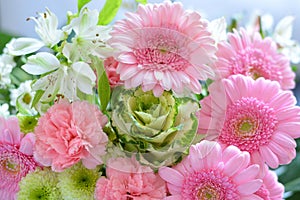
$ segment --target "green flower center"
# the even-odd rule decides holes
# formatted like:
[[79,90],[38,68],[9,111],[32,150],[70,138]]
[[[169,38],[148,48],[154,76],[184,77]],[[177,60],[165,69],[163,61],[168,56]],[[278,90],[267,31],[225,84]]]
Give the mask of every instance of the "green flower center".
[[29,105],[30,103],[32,98],[30,94],[29,93],[25,93],[23,96],[22,100],[25,104]]
[[51,190],[50,188],[46,187],[42,187],[40,188],[36,188],[33,190],[31,190],[30,199],[33,200],[50,200]]
[[4,160],[3,164],[5,169],[11,173],[14,174],[18,173],[20,171],[20,167],[19,162],[18,162],[14,160],[6,159],[8,160]]
[[218,193],[214,188],[214,187],[207,185],[203,187],[198,190],[197,195],[198,200],[218,200],[220,195]]

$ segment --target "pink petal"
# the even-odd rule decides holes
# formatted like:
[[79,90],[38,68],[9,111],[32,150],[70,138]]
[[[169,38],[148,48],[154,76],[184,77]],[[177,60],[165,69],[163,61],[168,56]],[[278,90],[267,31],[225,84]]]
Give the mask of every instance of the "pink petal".
[[233,179],[237,184],[242,184],[240,183],[248,182],[250,180],[255,178],[258,174],[260,167],[259,169],[259,165],[252,165],[250,166],[242,171],[242,172],[236,175]]
[[265,200],[260,197],[254,194],[250,194],[252,195],[241,197],[240,200]]
[[251,181],[250,181],[240,185],[237,188],[238,192],[243,195],[250,195],[256,192],[261,186],[263,182],[261,179],[256,179]]
[[130,64],[136,64],[137,62],[136,58],[131,52],[129,53],[122,53],[122,54],[118,56],[119,61],[123,63]]
[[[243,155],[242,153],[239,155],[237,155],[233,157],[227,161],[224,167],[224,169],[223,173],[230,177],[231,176],[232,176],[238,172],[246,165],[248,165],[249,161],[249,156],[248,154]],[[247,156],[248,155],[248,159]]]
[[259,151],[263,160],[271,167],[273,168],[277,168],[279,164],[278,157],[266,146],[261,146],[259,149]]
[[23,137],[21,141],[20,148],[19,150],[23,153],[27,155],[33,155],[33,150],[35,142],[35,135],[33,133],[29,133],[27,134]]
[[161,178],[165,180],[167,182],[176,186],[182,186],[184,180],[184,176],[176,170],[173,169],[168,167],[161,167],[158,172]]

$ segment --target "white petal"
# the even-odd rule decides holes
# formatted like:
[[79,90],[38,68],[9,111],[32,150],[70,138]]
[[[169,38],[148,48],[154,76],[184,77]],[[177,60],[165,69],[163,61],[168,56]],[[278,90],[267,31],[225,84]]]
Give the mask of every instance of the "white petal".
[[226,28],[227,26],[226,21],[224,17],[223,17],[216,19],[210,22],[208,27],[210,32],[212,33],[212,37],[215,39],[216,43],[227,39]]
[[24,65],[23,64],[22,69],[26,71],[27,73],[35,75],[40,75],[51,71],[56,69],[60,67],[60,63],[58,59],[53,55],[49,53],[43,52],[39,53],[36,53],[38,54],[31,56],[28,58],[28,62]]
[[294,20],[294,17],[292,16],[287,16],[280,20],[280,21],[276,26],[274,32],[274,34],[280,35],[282,37],[287,40],[289,40],[291,38],[292,34],[292,24]]
[[44,43],[39,40],[32,38],[28,38],[22,37],[12,41],[6,46],[8,50],[9,54],[16,56],[24,55],[29,54],[35,52],[45,45],[44,44]]
[[77,62],[72,65],[72,69],[79,74],[88,78],[93,82],[97,81],[96,80],[96,76],[94,72],[88,64],[84,62]]

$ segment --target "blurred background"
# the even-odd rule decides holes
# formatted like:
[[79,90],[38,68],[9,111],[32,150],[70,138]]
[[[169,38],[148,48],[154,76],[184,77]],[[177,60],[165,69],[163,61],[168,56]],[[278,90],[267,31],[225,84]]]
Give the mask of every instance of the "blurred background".
[[[177,0],[182,2],[185,8],[199,11],[203,16],[209,20],[212,20],[224,16],[229,24],[232,18],[239,18],[242,23],[247,23],[252,15],[258,12],[262,14],[269,14],[273,16],[274,20],[274,27],[279,21],[279,20],[288,15],[294,16],[295,18],[293,29],[293,34],[292,38],[295,40],[300,41],[300,0],[216,0]],[[0,52],[6,42],[8,42],[12,36],[22,36],[38,38],[38,37],[34,30],[35,23],[31,20],[27,22],[26,18],[33,16],[37,16],[37,12],[44,12],[46,7],[58,16],[59,22],[59,26],[63,26],[66,21],[66,14],[68,10],[74,13],[77,11],[77,0],[0,0]],[[286,199],[293,200],[300,200],[300,155],[289,165],[281,167],[277,170],[277,173],[281,182],[285,184],[287,192],[285,195]],[[123,17],[126,11],[135,9],[136,5],[134,0],[123,0],[123,5],[116,18],[119,19]],[[88,5],[89,8],[95,8],[100,10],[104,4],[106,0],[93,0]],[[298,68],[297,72],[298,76],[298,83],[294,93],[298,100],[299,103],[300,99],[300,86],[299,81],[300,73]],[[162,2],[162,0],[148,0],[148,2],[153,3]]]

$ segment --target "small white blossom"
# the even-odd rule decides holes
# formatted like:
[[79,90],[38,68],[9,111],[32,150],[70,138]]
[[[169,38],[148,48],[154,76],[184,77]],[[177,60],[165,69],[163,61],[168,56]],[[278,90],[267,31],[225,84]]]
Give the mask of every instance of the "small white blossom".
[[5,103],[1,105],[0,103],[0,116],[4,117],[8,117],[10,114],[9,109],[9,105],[6,103]]
[[289,58],[291,62],[296,64],[300,62],[300,46],[298,42],[294,40],[290,39],[292,38],[293,25],[294,17],[292,16],[287,16],[285,17],[279,21],[274,30],[273,36],[272,36],[274,40],[279,46],[280,51]]
[[13,56],[9,55],[4,53],[5,54],[0,55],[0,88],[4,88],[11,83],[10,74],[15,66],[16,66],[16,64],[13,59]]
[[35,93],[34,91],[33,93],[31,86],[32,80],[27,80],[19,85],[19,87],[15,89],[11,89],[10,92],[10,104],[14,106],[16,106],[17,99],[20,104],[22,104],[22,106],[27,108],[29,110],[31,109],[32,101],[34,97]]

